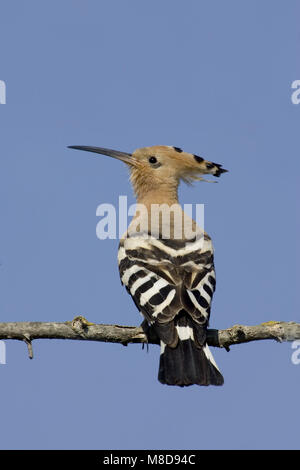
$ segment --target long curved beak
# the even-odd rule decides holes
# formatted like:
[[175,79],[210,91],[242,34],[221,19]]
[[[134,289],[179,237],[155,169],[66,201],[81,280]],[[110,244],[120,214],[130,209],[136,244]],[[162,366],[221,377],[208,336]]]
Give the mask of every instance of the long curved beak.
[[127,164],[132,165],[134,165],[135,161],[130,153],[122,152],[115,150],[105,148],[89,146],[68,146],[68,148],[73,149],[81,150],[91,152],[109,156],[113,158],[115,158],[122,161]]

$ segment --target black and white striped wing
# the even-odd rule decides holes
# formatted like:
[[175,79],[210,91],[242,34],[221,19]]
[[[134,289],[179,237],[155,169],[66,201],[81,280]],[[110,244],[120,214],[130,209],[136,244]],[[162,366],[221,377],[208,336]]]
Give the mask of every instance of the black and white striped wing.
[[162,272],[157,265],[155,271],[148,267],[144,260],[126,255],[123,247],[119,248],[119,268],[121,281],[132,297],[137,307],[145,317],[148,322],[153,323],[159,319],[161,320],[164,315],[169,322],[172,318],[172,313],[170,306],[175,298],[177,289],[173,282],[161,276]]
[[204,326],[208,326],[210,314],[211,304],[216,284],[216,279],[213,258],[213,254],[211,250],[205,251],[207,252],[202,253],[192,261],[192,270],[187,272],[187,268],[184,264],[180,268],[186,272],[184,284],[182,287],[182,295],[185,300],[185,307],[195,322],[196,322]]
[[204,236],[204,240],[197,240],[193,243],[188,243],[184,240],[141,239],[134,237],[121,241],[118,255],[121,280],[132,297],[137,307],[160,339],[161,349],[158,378],[161,383],[181,386],[194,384],[203,385],[222,385],[224,380],[216,364],[206,341],[206,331],[210,314],[210,306],[215,286],[215,279],[212,244],[209,236]]
[[[215,277],[211,252],[193,255],[192,252],[183,257],[177,249],[170,253],[169,247],[161,240],[155,240],[155,250],[150,242],[139,245],[136,239],[137,249],[132,249],[134,242],[130,242],[130,249],[126,249],[126,243],[121,242],[118,256],[121,281],[134,300],[136,306],[150,324],[154,326],[161,339],[167,344],[175,344],[177,340],[175,325],[172,320],[182,312],[187,313],[202,329],[207,326],[210,312],[210,305],[215,285]],[[175,253],[179,253],[178,260]]]

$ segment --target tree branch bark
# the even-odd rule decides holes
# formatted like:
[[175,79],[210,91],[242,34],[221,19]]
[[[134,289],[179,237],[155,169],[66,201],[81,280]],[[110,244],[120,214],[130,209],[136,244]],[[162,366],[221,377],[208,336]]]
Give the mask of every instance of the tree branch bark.
[[[32,345],[32,341],[38,339],[58,339],[81,340],[105,342],[118,343],[125,345],[129,343],[142,343],[159,344],[158,339],[150,333],[147,339],[142,327],[111,325],[93,324],[89,322],[83,317],[77,317],[72,321],[62,323],[50,322],[16,322],[0,323],[0,339],[4,340],[11,339],[24,341],[28,347],[29,357],[33,358]],[[300,338],[300,323],[292,322],[269,322],[254,326],[235,325],[224,330],[209,329],[207,333],[207,341],[210,346],[222,347],[228,350],[230,345],[245,343],[252,341],[272,339],[280,342],[285,341],[292,341]]]

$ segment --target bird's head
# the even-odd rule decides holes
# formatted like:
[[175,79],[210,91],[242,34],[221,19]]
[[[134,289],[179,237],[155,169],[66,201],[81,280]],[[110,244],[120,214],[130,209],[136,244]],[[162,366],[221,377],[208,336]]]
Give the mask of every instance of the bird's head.
[[155,191],[168,186],[177,188],[178,184],[181,179],[188,183],[197,180],[203,180],[202,175],[209,174],[218,177],[227,170],[223,169],[221,165],[204,159],[197,155],[185,152],[178,147],[166,146],[154,146],[137,149],[132,154],[99,147],[79,146],[70,146],[69,148],[84,150],[110,156],[118,159],[129,165],[131,176],[131,181],[138,197],[142,193]]

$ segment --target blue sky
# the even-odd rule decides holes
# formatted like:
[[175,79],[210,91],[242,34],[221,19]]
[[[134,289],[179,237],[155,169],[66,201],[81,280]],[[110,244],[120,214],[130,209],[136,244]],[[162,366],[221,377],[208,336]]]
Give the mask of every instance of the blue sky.
[[[217,184],[197,183],[194,187],[180,186],[181,203],[205,203],[205,229],[213,237],[218,285],[212,308],[211,327],[224,328],[237,324],[257,324],[270,320],[299,320],[299,139],[300,105],[291,104],[291,83],[300,78],[299,47],[299,1],[247,0],[187,0],[125,0],[13,1],[2,3],[0,21],[0,77],[7,85],[7,104],[0,106],[0,215],[0,309],[1,321],[66,321],[81,313],[93,322],[132,325],[140,324],[140,315],[119,280],[116,257],[118,240],[101,241],[96,238],[96,208],[102,202],[117,204],[119,195],[129,195],[129,203],[134,202],[125,166],[107,157],[67,150],[68,144],[95,145],[128,151],[147,145],[174,145],[220,163],[230,170]],[[212,350],[225,378],[224,388],[171,388],[157,382],[159,348],[151,346],[148,353],[139,346],[80,342],[40,340],[33,343],[35,358],[29,361],[25,344],[7,340],[7,365],[0,365],[0,448],[5,449],[133,449],[196,449],[299,448],[299,403],[300,367],[291,363],[291,343],[259,342],[232,347],[230,352],[218,349]]]

